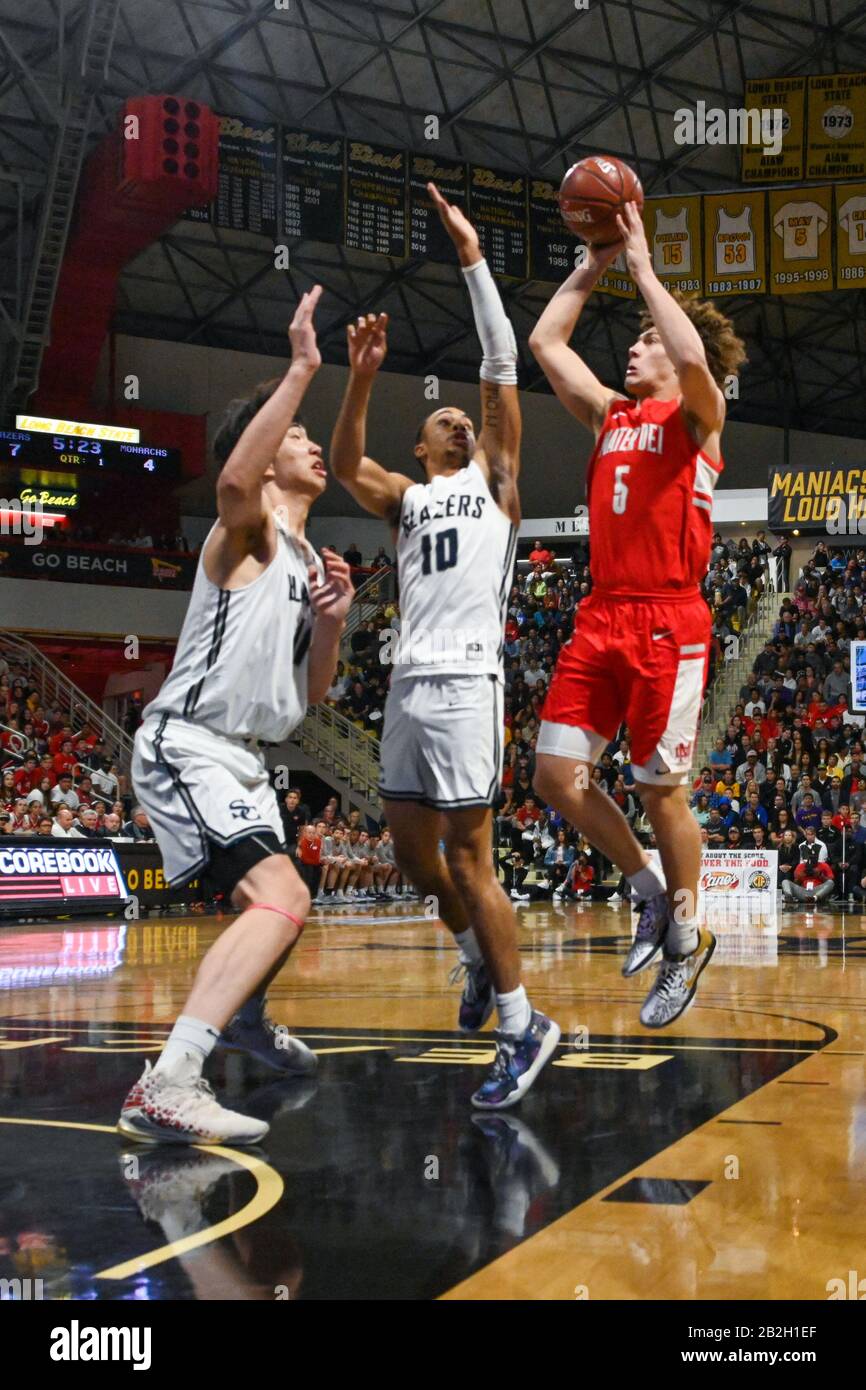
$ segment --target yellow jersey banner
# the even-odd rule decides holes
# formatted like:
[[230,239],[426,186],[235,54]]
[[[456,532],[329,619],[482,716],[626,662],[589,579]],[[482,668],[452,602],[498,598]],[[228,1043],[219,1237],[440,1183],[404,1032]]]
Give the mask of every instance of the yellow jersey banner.
[[765,199],[764,192],[753,192],[710,195],[703,196],[704,230],[705,286],[707,295],[714,296],[748,293],[765,293],[767,289],[766,264]]
[[828,534],[848,534],[852,519],[855,525],[866,512],[866,468],[830,464],[826,467],[810,465],[770,465],[768,481],[768,529],[777,533],[798,529],[802,531],[822,531]]
[[637,295],[636,288],[626,265],[625,252],[621,251],[616,258],[599,278],[595,289],[614,296],[627,299],[635,299]]
[[643,216],[654,271],[668,289],[678,289],[684,292],[700,292],[702,287],[701,206],[700,196],[685,197],[670,196],[646,200]]
[[809,179],[866,177],[866,73],[810,77],[805,178]]
[[832,189],[826,186],[771,191],[769,195],[769,212],[771,233],[770,280],[771,292],[782,295],[828,290],[832,288],[832,239],[830,231],[832,199]]
[[834,189],[835,213],[834,221],[836,252],[836,278],[835,283],[837,288],[863,288],[866,284],[866,183],[838,185]]
[[748,109],[756,108],[766,113],[781,112],[781,150],[776,154],[770,142],[744,144],[742,148],[741,175],[743,184],[760,184],[799,181],[803,178],[805,123],[806,77],[780,77],[750,80],[745,83],[744,106]]

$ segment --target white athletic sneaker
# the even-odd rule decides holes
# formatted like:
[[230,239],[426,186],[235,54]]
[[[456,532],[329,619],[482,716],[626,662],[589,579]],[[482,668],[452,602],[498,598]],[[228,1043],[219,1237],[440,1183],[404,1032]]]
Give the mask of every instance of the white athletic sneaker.
[[178,1085],[163,1073],[155,1071],[147,1061],[142,1077],[131,1089],[123,1104],[117,1127],[125,1136],[147,1143],[220,1144],[250,1145],[259,1143],[269,1131],[269,1124],[224,1108],[219,1104],[209,1084],[202,1079],[191,1085]]
[[707,927],[699,928],[699,943],[694,952],[685,956],[663,956],[656,978],[641,1008],[640,1021],[646,1028],[662,1028],[675,1021],[689,1008],[694,999],[700,977],[712,956],[717,942],[714,935]]
[[347,900],[342,890],[337,890],[333,895],[332,900],[333,902],[342,904],[346,902]]

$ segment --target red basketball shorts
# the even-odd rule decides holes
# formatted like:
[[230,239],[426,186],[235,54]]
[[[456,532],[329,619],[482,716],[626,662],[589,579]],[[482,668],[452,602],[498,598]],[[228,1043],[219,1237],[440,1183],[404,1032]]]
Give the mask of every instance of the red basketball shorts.
[[637,781],[676,784],[684,780],[691,767],[708,668],[712,618],[702,595],[693,592],[682,598],[632,598],[606,595],[596,590],[579,606],[572,638],[562,649],[544,706],[536,751],[595,763],[623,723],[627,723],[631,737],[632,772]]

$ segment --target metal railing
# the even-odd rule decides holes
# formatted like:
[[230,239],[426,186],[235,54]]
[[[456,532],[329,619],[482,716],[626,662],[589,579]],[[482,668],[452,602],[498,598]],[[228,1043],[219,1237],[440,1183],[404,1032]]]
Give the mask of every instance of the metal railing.
[[378,738],[361,730],[357,725],[327,704],[317,704],[310,709],[292,738],[304,751],[318,760],[332,773],[375,805],[379,804],[378,787],[380,743]]
[[109,748],[115,750],[119,771],[128,773],[133,749],[133,739],[38,649],[35,645],[16,635],[0,630],[0,653],[15,669],[11,677],[22,676],[39,692],[44,710],[57,710],[76,732],[85,721],[92,727]]
[[343,647],[347,647],[352,636],[364,621],[371,619],[378,609],[395,598],[396,592],[396,571],[392,566],[374,572],[355,592],[352,604],[349,610],[341,640],[341,657]]

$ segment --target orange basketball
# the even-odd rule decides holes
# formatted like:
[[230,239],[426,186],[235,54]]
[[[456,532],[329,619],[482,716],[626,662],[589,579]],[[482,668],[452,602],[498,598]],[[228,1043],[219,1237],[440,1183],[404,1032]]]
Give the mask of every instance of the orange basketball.
[[641,182],[630,167],[614,156],[590,156],[573,165],[564,176],[559,193],[559,202],[563,218],[569,228],[587,242],[598,245],[608,244],[621,239],[615,219],[628,202],[634,202],[640,212],[643,207],[644,197]]

